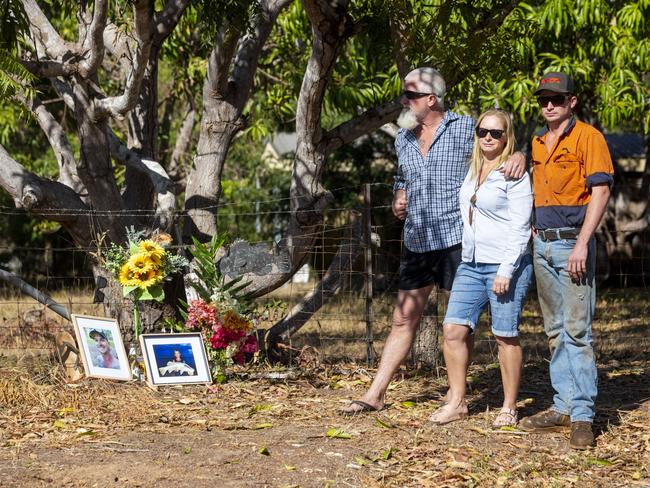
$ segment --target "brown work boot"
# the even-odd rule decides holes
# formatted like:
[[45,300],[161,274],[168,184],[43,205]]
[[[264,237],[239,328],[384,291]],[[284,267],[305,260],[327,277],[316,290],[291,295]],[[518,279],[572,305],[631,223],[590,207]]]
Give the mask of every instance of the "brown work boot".
[[571,424],[570,417],[551,410],[547,410],[537,414],[524,418],[519,422],[519,427],[528,432],[550,432],[563,431],[572,425]]
[[590,448],[595,445],[594,436],[592,430],[592,425],[590,422],[582,421],[571,422],[571,432],[569,444],[571,448],[581,450]]

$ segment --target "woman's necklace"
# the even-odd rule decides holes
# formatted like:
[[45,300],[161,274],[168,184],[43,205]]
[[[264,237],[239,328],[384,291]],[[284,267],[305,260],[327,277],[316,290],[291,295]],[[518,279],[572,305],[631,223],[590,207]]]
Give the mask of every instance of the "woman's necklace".
[[[473,220],[473,210],[476,205],[477,197],[477,192],[481,185],[486,181],[488,176],[493,170],[498,162],[490,163],[489,167],[486,167],[484,158],[483,157],[479,170],[475,184],[473,196],[470,198],[469,219],[469,223],[471,227]],[[483,170],[485,166],[486,168],[486,173],[483,178]]]

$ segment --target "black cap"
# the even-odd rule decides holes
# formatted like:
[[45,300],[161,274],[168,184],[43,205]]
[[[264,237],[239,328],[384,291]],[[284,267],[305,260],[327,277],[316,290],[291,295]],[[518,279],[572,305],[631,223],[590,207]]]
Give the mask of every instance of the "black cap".
[[97,335],[98,336],[101,336],[104,340],[108,340],[105,334],[102,332],[95,329],[94,329],[90,331],[89,336],[90,338],[95,339]]
[[549,72],[544,75],[540,81],[538,88],[534,93],[536,97],[539,93],[545,90],[565,94],[575,94],[574,81],[568,74],[560,72]]

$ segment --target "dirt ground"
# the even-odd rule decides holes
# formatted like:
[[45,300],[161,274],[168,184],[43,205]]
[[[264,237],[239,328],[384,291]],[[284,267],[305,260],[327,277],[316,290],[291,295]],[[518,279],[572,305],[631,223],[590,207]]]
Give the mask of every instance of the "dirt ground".
[[[336,411],[361,392],[370,380],[369,372],[351,365],[273,372],[266,368],[242,370],[237,378],[222,386],[163,388],[155,392],[140,384],[90,380],[71,385],[59,380],[53,366],[28,373],[20,368],[3,368],[0,373],[0,477],[5,487],[60,486],[72,487],[115,486],[332,487],[369,486],[650,486],[650,368],[645,361],[600,364],[600,394],[596,449],[580,452],[568,449],[566,433],[539,435],[515,430],[492,430],[491,421],[501,396],[497,364],[471,368],[471,419],[436,428],[427,423],[427,416],[439,406],[445,384],[429,375],[405,374],[390,387],[388,408],[381,412],[346,418]],[[545,363],[526,364],[520,407],[524,416],[546,407],[550,394]],[[259,376],[284,376],[280,381]]]

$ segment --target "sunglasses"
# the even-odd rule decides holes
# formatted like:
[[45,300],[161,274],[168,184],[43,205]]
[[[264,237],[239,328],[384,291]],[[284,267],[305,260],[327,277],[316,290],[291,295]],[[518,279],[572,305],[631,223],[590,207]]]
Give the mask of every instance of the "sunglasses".
[[428,93],[418,92],[407,90],[406,89],[403,93],[403,97],[404,95],[408,100],[412,100],[420,98],[427,96],[432,96],[430,95],[437,96],[433,93]]
[[537,98],[538,102],[541,107],[546,107],[550,102],[554,106],[558,106],[563,105],[566,101],[568,97],[567,95],[554,95],[552,96],[541,96]]
[[477,197],[476,192],[477,188],[474,193],[470,199],[470,203],[469,212],[468,218],[470,226],[472,225],[473,221],[473,210],[476,204]]
[[475,130],[476,134],[478,138],[482,138],[486,137],[488,133],[490,134],[493,139],[500,139],[506,131],[502,130],[492,129],[487,129],[479,127],[478,126]]

